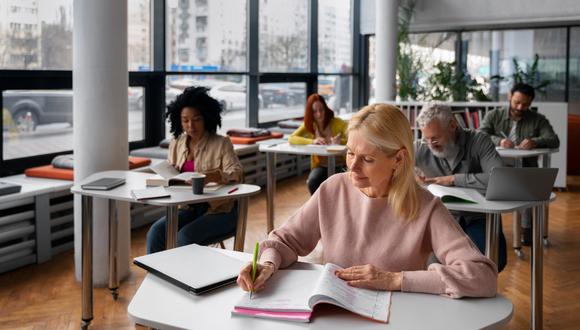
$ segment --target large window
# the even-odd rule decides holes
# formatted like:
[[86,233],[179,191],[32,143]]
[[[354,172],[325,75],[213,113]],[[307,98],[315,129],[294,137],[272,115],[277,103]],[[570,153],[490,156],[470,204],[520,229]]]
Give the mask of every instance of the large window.
[[247,2],[242,0],[166,0],[166,67],[168,71],[226,71],[233,72],[246,70],[247,45],[246,47]]
[[[130,87],[127,92],[128,102],[128,112],[130,149],[154,145],[167,135],[167,126],[163,119],[167,104],[187,87],[194,85],[206,86],[210,92],[223,106],[221,133],[250,124],[265,127],[276,125],[277,121],[303,116],[304,108],[308,93],[319,91],[338,114],[353,108],[353,84],[359,81],[353,78],[353,58],[357,57],[352,45],[358,43],[359,35],[353,35],[353,23],[359,2],[350,0],[207,0],[128,0],[128,66]],[[34,1],[30,0],[0,1],[0,98],[3,116],[3,137],[1,143],[0,175],[18,172],[27,167],[45,164],[58,153],[72,152],[72,94],[73,0]],[[317,46],[310,43],[315,39],[319,40]],[[256,35],[249,36],[249,31],[255,31]]]
[[[543,29],[504,30],[500,31],[479,31],[462,33],[462,39],[467,50],[467,68],[470,74],[479,81],[489,85],[490,93],[494,99],[506,99],[510,87],[514,81],[513,77],[517,72],[517,66],[523,72],[530,73],[536,55],[538,55],[537,69],[534,75],[535,81],[526,81],[536,86],[543,81],[549,81],[548,85],[544,88],[539,89],[536,99],[544,101],[565,101],[566,51],[566,28],[547,28]],[[490,76],[498,75],[504,78],[500,82],[490,81]],[[571,47],[574,42],[571,37]]]
[[348,73],[352,72],[352,35],[351,12],[351,0],[319,0],[318,5],[318,71],[321,73]]
[[[247,88],[246,77],[243,75],[216,75],[201,74],[197,75],[171,75],[166,78],[166,102],[168,103],[174,100],[176,96],[182,92],[185,88],[192,86],[203,86],[209,89],[209,95],[216,99],[221,103],[224,110],[222,114],[222,125],[220,130],[218,127],[218,132],[224,134],[231,128],[240,128],[245,126],[246,116],[246,92]],[[166,125],[166,137],[170,138],[168,125]]]
[[327,104],[337,114],[350,112],[352,103],[352,80],[351,76],[345,75],[320,75],[318,78],[318,94],[324,97]]
[[[417,33],[408,35],[410,42],[405,44],[400,45],[405,52],[412,55],[413,64],[406,66],[398,65],[397,70],[400,76],[400,70],[413,70],[418,69],[417,79],[414,84],[425,87],[427,84],[428,77],[436,71],[436,65],[440,62],[455,62],[455,45],[457,38],[457,33]],[[375,99],[375,85],[376,81],[375,76],[375,37],[370,35],[369,40],[368,66],[369,84],[369,103],[373,103]],[[418,99],[427,98],[423,95],[419,95]]]
[[[3,110],[3,160],[7,160],[56,153],[73,149],[73,90],[6,90],[2,92]],[[128,115],[129,141],[138,141],[144,139],[144,112],[143,105],[144,87],[129,87],[128,92],[129,109]]]
[[569,109],[571,114],[580,115],[580,27],[574,27],[570,29],[570,47],[569,70],[569,88],[568,95]]
[[295,82],[291,83],[261,83],[259,87],[259,100],[260,104],[259,123],[270,122],[274,122],[291,118],[303,117],[304,112],[304,108],[306,101],[306,83]]
[[259,5],[259,54],[260,71],[265,72],[308,72],[308,0],[260,0]]
[[128,0],[128,65],[129,71],[151,71],[151,15],[150,0]]
[[73,0],[54,0],[50,1],[0,1],[0,69],[23,70],[70,70],[72,66],[72,8]]

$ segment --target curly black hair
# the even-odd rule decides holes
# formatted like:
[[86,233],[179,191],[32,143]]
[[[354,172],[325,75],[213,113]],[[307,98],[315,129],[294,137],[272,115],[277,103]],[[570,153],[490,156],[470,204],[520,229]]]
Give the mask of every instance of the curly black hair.
[[221,114],[223,110],[222,104],[208,94],[209,89],[205,87],[199,87],[193,86],[187,88],[172,101],[167,107],[166,117],[169,119],[170,125],[170,131],[175,138],[177,138],[182,134],[183,130],[181,123],[181,112],[186,107],[192,107],[199,111],[204,121],[204,126],[206,131],[212,134],[216,134],[218,127],[221,127]]

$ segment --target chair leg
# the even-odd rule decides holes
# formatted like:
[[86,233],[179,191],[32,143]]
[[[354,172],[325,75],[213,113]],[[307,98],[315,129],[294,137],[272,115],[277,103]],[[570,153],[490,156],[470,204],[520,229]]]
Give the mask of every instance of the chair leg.
[[222,249],[226,249],[223,241],[220,241],[219,244],[221,248]]

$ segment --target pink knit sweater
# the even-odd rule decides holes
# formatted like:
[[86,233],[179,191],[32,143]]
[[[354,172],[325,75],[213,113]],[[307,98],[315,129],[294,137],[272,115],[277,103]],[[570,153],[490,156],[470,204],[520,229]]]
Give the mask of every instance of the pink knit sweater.
[[[403,272],[402,291],[440,294],[455,298],[466,296],[477,297],[489,297],[495,295],[497,288],[497,268],[491,260],[483,256],[454,220],[440,200],[423,189],[419,189],[420,211],[418,217],[410,222],[394,215],[385,198],[370,198],[352,185],[346,172],[327,179],[303,206],[279,228],[271,232],[268,239],[261,243],[261,262],[269,261],[282,268],[287,267],[296,261],[298,256],[304,256],[311,252],[321,239],[324,252],[324,260],[345,267],[367,264],[371,264],[385,271]],[[426,266],[427,258],[433,250],[439,262]]]

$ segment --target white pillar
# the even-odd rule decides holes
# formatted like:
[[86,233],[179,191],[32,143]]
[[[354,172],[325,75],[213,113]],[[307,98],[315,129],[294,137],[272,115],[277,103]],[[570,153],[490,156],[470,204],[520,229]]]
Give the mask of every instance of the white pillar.
[[376,52],[375,57],[376,79],[375,93],[376,97],[376,102],[394,101],[396,96],[396,58],[398,25],[398,12],[399,0],[376,0],[376,26],[375,30]]
[[[74,7],[73,60],[73,128],[73,143],[75,162],[75,183],[96,172],[107,170],[128,168],[128,98],[127,29],[127,0],[100,0],[96,1],[75,0]],[[93,243],[94,247],[93,268],[94,282],[95,286],[104,286],[108,280],[108,210],[106,200],[96,198],[93,205],[94,211]],[[119,211],[118,247],[118,272],[120,279],[129,273],[130,226],[128,204],[124,203]],[[76,279],[80,280],[81,268],[81,205],[79,196],[75,196],[75,261]]]

